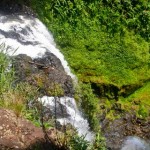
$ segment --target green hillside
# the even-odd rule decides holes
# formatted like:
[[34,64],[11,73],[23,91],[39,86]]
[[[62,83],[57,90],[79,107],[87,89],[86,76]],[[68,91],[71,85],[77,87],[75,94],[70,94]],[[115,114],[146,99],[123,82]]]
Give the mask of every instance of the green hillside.
[[112,120],[122,117],[126,112],[135,113],[138,118],[142,118],[144,120],[148,120],[150,116],[150,1],[148,0],[83,0],[19,0],[19,3],[25,3],[31,7],[36,12],[38,16],[53,34],[57,46],[61,51],[63,53],[71,68],[73,73],[78,77],[79,84],[76,88],[75,98],[84,111],[85,115],[88,119],[93,130],[99,130],[99,124],[103,117]]
[[[149,63],[150,25],[150,2],[147,0],[144,1],[140,0],[133,1],[125,0],[102,0],[100,1],[96,0],[92,1],[78,0],[61,0],[55,1],[51,0],[37,1],[32,0],[32,6],[53,34],[59,48],[65,56],[72,70],[78,77],[81,82],[85,84],[89,84],[95,94],[99,99],[103,98],[107,100],[112,106],[118,100],[122,102],[125,98],[132,106],[130,95],[133,94],[138,99],[139,95],[133,93],[145,84],[149,79]],[[148,109],[141,104],[149,115]],[[145,95],[144,91],[140,91],[140,95]],[[148,100],[142,100],[141,103],[148,101],[147,103],[150,103]],[[145,85],[144,90],[149,89]],[[91,98],[92,104],[94,100]],[[114,100],[116,101],[110,101],[110,99]],[[95,103],[97,103],[96,99]]]

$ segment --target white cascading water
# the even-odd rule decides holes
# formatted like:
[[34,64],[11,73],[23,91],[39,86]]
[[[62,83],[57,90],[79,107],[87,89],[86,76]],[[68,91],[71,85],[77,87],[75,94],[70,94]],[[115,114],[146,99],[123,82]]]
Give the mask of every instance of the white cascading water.
[[[65,115],[63,118],[61,118],[58,116],[56,116],[58,123],[59,121],[61,125],[65,125],[69,123],[76,128],[80,136],[85,136],[85,139],[88,141],[92,141],[94,138],[94,133],[90,132],[89,129],[89,125],[86,119],[83,118],[79,111],[77,107],[74,99],[69,97],[65,97],[57,98],[59,97],[53,98],[55,97],[49,97],[45,96],[41,98],[38,99],[43,103],[43,105],[48,107],[52,110],[50,111],[55,111],[54,109],[55,105],[58,106],[59,109],[61,109],[61,106],[59,104],[60,102],[62,106],[65,107],[66,110],[68,115],[70,115],[66,117]],[[62,110],[61,113],[63,113]]]
[[[9,51],[6,52],[10,55],[26,54],[32,58],[41,57],[45,54],[46,50],[52,53],[58,58],[59,58],[63,66],[66,73],[72,77],[72,79],[76,80],[76,78],[74,74],[72,74],[66,60],[65,60],[63,55],[62,54],[57,48],[52,35],[51,34],[43,24],[43,23],[38,20],[37,18],[17,15],[18,16],[12,15],[1,15],[0,13],[0,43],[5,43],[6,46],[9,46]],[[78,110],[74,98],[65,97],[60,99],[61,104],[65,106],[67,111],[70,116],[69,118],[58,118],[57,120],[62,124],[70,123],[70,124],[74,125],[75,129],[76,127],[79,134],[80,135],[86,135],[87,133],[86,139],[90,141],[94,138],[94,134],[89,131],[89,125],[86,119],[84,119]],[[52,97],[48,97],[44,97],[39,99],[45,104],[43,105],[47,105],[51,106],[51,109],[54,109],[54,98]],[[14,53],[14,49],[15,51],[16,49],[15,54]]]
[[8,45],[9,47],[9,53],[11,56],[14,52],[14,50],[17,50],[14,55],[21,54],[26,54],[31,57],[33,58],[37,57],[41,57],[46,53],[44,52],[49,51],[52,53],[58,58],[59,58],[67,74],[71,76],[74,79],[76,79],[75,75],[71,73],[70,69],[67,62],[62,54],[57,48],[52,35],[47,29],[43,23],[38,19],[33,17],[19,16],[5,15],[7,16],[0,15],[0,43],[5,43],[7,47]]

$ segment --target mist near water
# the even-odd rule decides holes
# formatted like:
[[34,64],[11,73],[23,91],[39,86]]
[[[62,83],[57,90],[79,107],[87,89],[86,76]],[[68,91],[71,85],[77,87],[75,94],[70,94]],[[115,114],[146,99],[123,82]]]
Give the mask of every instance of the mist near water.
[[122,147],[121,150],[150,150],[150,144],[149,144],[145,141],[142,139],[138,137],[132,136],[128,137],[127,138],[124,142]]

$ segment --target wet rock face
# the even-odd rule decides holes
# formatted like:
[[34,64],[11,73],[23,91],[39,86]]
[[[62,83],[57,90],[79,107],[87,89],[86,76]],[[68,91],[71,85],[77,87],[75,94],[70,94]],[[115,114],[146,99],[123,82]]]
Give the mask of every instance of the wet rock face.
[[127,114],[123,117],[119,119],[117,119],[113,121],[104,120],[102,124],[102,131],[106,138],[107,142],[107,147],[111,150],[120,150],[124,140],[129,136],[137,136],[143,139],[148,140],[150,139],[150,118],[146,120],[141,119],[136,117],[133,112],[133,114]]
[[29,6],[30,4],[29,0],[22,1],[14,0],[1,0],[0,3],[0,11],[1,13],[10,14],[15,14],[13,15],[18,14],[23,14],[35,16],[37,15],[33,12],[33,10],[26,6]]
[[59,100],[61,99],[56,99],[51,101],[56,101],[56,107],[51,107],[53,106],[49,105],[44,106],[44,111],[45,117],[47,115],[51,115],[50,118],[52,118],[52,116],[56,116],[58,118],[66,118],[71,116],[68,114],[68,113],[65,105],[61,104]]
[[67,96],[71,97],[75,94],[74,93],[73,85],[71,77],[66,74],[62,65],[61,64],[60,60],[53,55],[52,53],[46,52],[44,57],[35,59],[33,59],[30,57],[24,54],[16,55],[18,56],[13,57],[13,63],[12,63],[15,70],[16,76],[17,78],[16,83],[19,82],[23,82],[21,81],[27,82],[34,86],[38,87],[41,94],[51,96]]

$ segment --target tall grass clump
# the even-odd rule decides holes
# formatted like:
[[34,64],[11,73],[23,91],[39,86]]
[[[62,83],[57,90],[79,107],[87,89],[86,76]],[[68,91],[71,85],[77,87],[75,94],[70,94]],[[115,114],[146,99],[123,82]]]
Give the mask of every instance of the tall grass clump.
[[9,58],[7,54],[6,55],[8,48],[7,49],[3,43],[1,46],[0,44],[0,96],[2,99],[3,94],[9,90],[11,88],[13,80],[14,80],[14,73],[13,69],[10,68],[11,63]]
[[16,84],[15,82],[16,78],[15,76],[15,72],[13,68],[11,63],[11,59],[8,53],[10,49],[3,44],[1,44],[0,47],[0,107],[3,108],[7,108],[13,110],[16,114],[18,116],[22,114],[24,111],[24,113],[27,112],[27,105],[31,100],[35,99],[35,95],[37,95],[37,89],[33,87],[27,83],[20,83]]
[[14,71],[12,67],[11,69],[11,62],[10,58],[7,54],[9,50],[9,48],[4,45],[6,44],[1,44],[0,49],[1,49],[0,52],[0,106],[4,108],[8,108],[15,109],[15,110],[17,113],[21,111],[23,106],[22,105],[22,101],[24,101],[20,96],[18,92],[13,88],[13,83],[15,79]]

